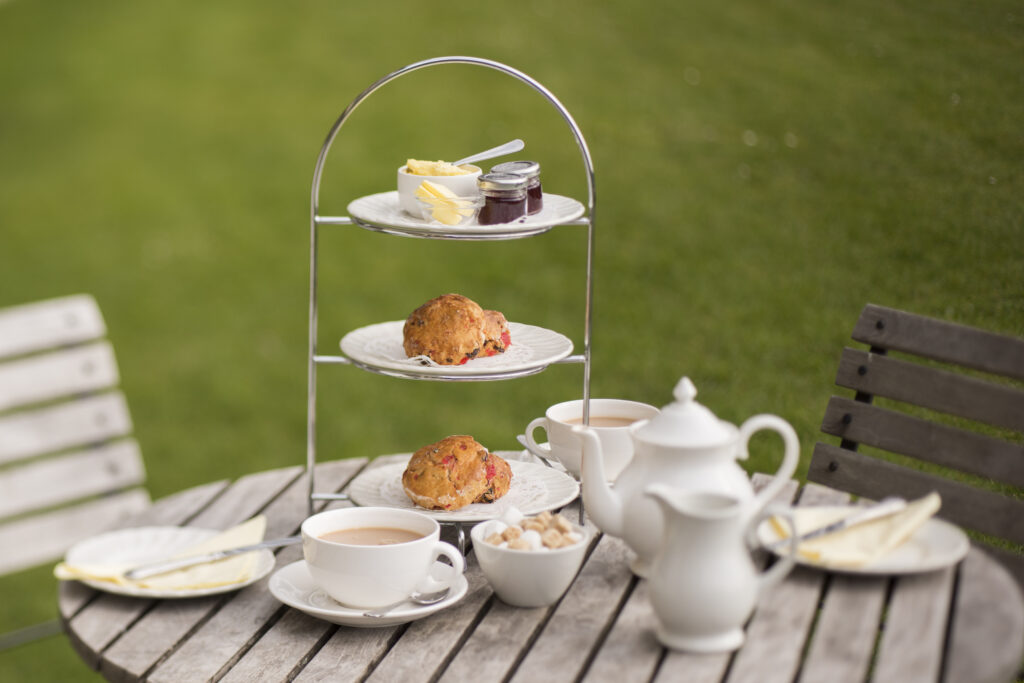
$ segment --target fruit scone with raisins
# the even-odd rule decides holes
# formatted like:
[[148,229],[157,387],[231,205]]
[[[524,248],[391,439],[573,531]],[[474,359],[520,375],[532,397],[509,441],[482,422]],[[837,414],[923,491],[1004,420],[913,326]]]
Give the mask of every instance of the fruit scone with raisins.
[[453,511],[472,503],[490,503],[505,495],[510,487],[512,475],[511,468],[505,460],[491,453],[469,435],[453,435],[419,449],[412,456],[402,476],[402,483],[405,493],[417,505],[427,509]]

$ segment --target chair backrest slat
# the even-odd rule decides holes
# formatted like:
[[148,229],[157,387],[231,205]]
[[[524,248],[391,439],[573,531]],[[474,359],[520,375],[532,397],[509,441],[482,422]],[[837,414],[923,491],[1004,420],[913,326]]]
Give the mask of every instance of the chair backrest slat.
[[133,428],[125,399],[120,392],[109,392],[28,412],[20,412],[0,417],[0,464],[83,445],[97,443],[113,438],[129,434]]
[[117,385],[120,380],[112,347],[104,341],[28,357],[0,365],[0,412],[26,405],[104,389]]
[[927,420],[844,397],[833,396],[828,404],[821,428],[822,432],[858,443],[966,472],[1024,487],[1024,445],[1015,444],[985,435],[931,422]]
[[132,489],[114,494],[43,514],[18,519],[0,526],[0,547],[18,551],[0,553],[0,575],[35,566],[61,557],[72,544],[84,538],[106,531],[129,516],[139,513],[149,505],[149,496],[143,489]]
[[75,295],[67,297],[7,308],[0,311],[0,358],[9,357],[62,346],[81,343],[106,336],[106,327],[95,299],[88,295]]
[[864,393],[896,400],[952,415],[957,415],[995,426],[1024,431],[1024,392],[1013,387],[989,383],[984,380],[857,349],[845,349],[842,354],[835,384]]
[[44,509],[77,499],[81,499],[139,485],[145,481],[145,473],[138,445],[134,439],[121,439],[90,449],[77,451],[54,457],[34,460],[18,468],[0,469],[0,518],[15,516]]
[[923,357],[1024,381],[1024,339],[1004,335],[868,303],[863,310],[851,336],[854,340],[873,346],[909,353]]
[[941,516],[967,528],[1018,543],[1024,543],[1024,503],[994,492],[981,490],[960,482],[899,466],[876,458],[828,444],[817,443],[808,478],[835,488],[873,499],[894,495],[910,498],[918,498],[936,490],[942,499]]

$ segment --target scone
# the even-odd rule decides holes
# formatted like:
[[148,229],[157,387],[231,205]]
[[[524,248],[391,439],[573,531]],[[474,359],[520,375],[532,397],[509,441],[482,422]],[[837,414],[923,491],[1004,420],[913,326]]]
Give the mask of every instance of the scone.
[[458,294],[446,294],[428,301],[410,314],[403,327],[403,347],[408,358],[423,355],[442,365],[456,365],[464,363],[480,354],[485,341],[484,331],[485,321],[484,311],[475,301]]
[[408,316],[403,327],[403,347],[407,357],[425,356],[441,365],[461,365],[474,358],[492,356],[505,351],[511,343],[509,327],[504,315],[500,311],[484,310],[473,300],[458,294],[446,294],[428,301]]
[[490,453],[470,436],[455,435],[421,448],[413,454],[402,476],[403,490],[415,504],[423,508],[442,510],[456,510],[474,502],[492,502],[508,492],[511,479],[511,469],[503,459]]

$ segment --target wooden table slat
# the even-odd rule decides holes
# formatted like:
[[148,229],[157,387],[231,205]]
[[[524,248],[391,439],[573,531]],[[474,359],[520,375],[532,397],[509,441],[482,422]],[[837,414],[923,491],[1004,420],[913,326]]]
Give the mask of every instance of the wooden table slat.
[[916,681],[937,681],[940,673],[950,606],[950,595],[955,569],[950,568],[940,571],[902,577],[895,580],[883,634],[879,643],[874,675],[876,681],[899,681],[903,683],[912,683]]
[[[746,641],[736,655],[728,676],[729,682],[746,682],[769,683],[773,681],[793,681],[799,669],[805,643],[817,611],[825,576],[824,572],[797,566],[785,580],[760,597],[756,611],[748,624]],[[849,497],[824,487],[808,484],[800,493],[798,505],[842,504]]]
[[527,682],[538,681],[575,680],[583,672],[591,653],[600,645],[600,640],[617,614],[619,606],[633,582],[633,575],[627,564],[633,555],[623,541],[603,534],[576,579],[516,670],[512,680]]
[[[990,683],[1013,680],[1024,658],[1024,613],[1020,610],[1021,596],[1016,581],[979,548],[972,548],[962,564],[959,572],[954,613],[957,619],[951,630],[945,680],[951,682],[971,680],[980,683]],[[989,654],[993,646],[1001,653],[1006,653],[1006,657],[994,657]]]

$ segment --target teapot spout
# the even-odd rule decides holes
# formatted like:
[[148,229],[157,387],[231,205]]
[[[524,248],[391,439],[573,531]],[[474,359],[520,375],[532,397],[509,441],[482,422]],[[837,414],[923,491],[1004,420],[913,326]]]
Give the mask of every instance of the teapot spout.
[[624,524],[624,513],[622,499],[612,488],[606,478],[601,444],[595,432],[589,427],[581,425],[572,429],[580,438],[582,443],[581,482],[583,501],[587,513],[598,527],[604,532],[617,537],[622,537]]

